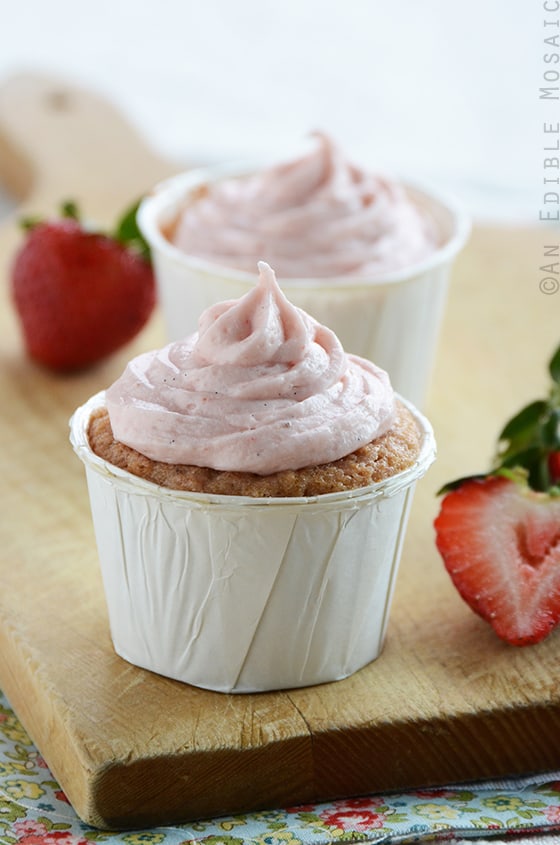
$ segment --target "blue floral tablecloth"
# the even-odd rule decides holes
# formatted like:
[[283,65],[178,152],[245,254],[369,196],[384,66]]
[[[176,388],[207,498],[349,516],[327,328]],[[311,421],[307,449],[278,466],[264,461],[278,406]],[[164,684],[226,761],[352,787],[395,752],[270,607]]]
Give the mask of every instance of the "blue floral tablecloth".
[[119,833],[98,830],[87,825],[78,818],[4,696],[0,692],[0,845],[86,845],[97,841],[111,845],[180,845],[185,842],[212,845],[323,845],[341,842],[403,843],[443,837],[456,838],[503,836],[533,832],[550,833],[560,829],[560,771],[521,779],[464,786],[454,786],[356,798],[197,821],[177,826]]

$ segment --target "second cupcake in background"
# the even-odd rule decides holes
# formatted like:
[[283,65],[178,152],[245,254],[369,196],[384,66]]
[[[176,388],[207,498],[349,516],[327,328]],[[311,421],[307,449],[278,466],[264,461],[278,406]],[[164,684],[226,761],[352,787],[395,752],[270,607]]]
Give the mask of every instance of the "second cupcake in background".
[[254,273],[255,257],[262,256],[273,266],[279,279],[300,279],[349,277],[374,279],[416,265],[429,258],[441,245],[443,236],[429,210],[416,204],[401,184],[363,169],[345,159],[341,151],[327,135],[316,133],[310,150],[300,157],[247,176],[209,183],[187,202],[167,234],[170,241],[185,254],[204,259],[215,265]]
[[183,174],[157,187],[141,206],[138,220],[152,251],[169,339],[177,339],[195,330],[197,315],[214,302],[240,297],[254,284],[257,259],[264,258],[275,268],[280,285],[291,301],[334,330],[347,350],[376,362],[390,372],[396,389],[419,405],[424,401],[433,362],[451,263],[467,237],[468,223],[455,204],[418,187],[372,173],[348,161],[330,138],[317,132],[304,155],[270,167],[214,167]]
[[394,393],[387,374],[371,362],[346,353],[335,334],[286,300],[269,266],[261,262],[258,284],[239,300],[215,304],[201,316],[196,334],[132,360],[119,380],[76,412],[71,423],[71,442],[85,464],[114,645],[118,653],[132,663],[193,684],[221,691],[250,691],[307,685],[344,678],[375,658],[381,651],[413,486],[435,457],[432,429],[420,413]]

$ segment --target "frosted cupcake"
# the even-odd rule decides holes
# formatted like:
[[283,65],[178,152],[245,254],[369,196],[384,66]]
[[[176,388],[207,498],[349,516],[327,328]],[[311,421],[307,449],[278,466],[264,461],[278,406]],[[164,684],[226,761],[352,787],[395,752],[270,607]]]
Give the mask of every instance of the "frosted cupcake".
[[220,691],[243,692],[308,685],[343,678],[377,657],[381,650],[412,489],[434,458],[433,434],[425,418],[393,393],[387,374],[372,363],[345,353],[335,334],[286,300],[269,266],[261,262],[259,283],[240,300],[217,304],[202,314],[196,334],[132,360],[119,380],[76,412],[71,422],[71,440],[86,469],[115,651],[132,663],[188,683]]
[[335,331],[346,350],[373,360],[389,372],[398,391],[418,404],[423,400],[429,379],[452,259],[463,244],[469,228],[466,219],[453,203],[427,190],[372,172],[349,161],[329,137],[318,133],[302,155],[271,166],[212,167],[179,175],[161,185],[141,205],[138,221],[151,247],[168,336],[173,340],[195,330],[197,316],[213,303],[243,295],[255,282],[256,260],[263,258],[274,267],[281,285],[289,300]]
[[432,256],[442,244],[443,236],[430,210],[416,203],[400,182],[365,169],[350,161],[327,135],[318,132],[309,150],[301,156],[245,176],[215,181],[202,186],[184,205],[165,234],[180,251],[213,264],[254,274],[256,258],[261,256],[273,266],[280,279],[329,279],[344,277],[376,279],[421,263]]

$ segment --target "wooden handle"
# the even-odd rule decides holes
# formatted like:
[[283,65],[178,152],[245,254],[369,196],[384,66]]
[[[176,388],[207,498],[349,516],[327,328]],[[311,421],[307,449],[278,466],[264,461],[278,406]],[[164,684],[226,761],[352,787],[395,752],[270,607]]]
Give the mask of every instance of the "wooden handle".
[[61,80],[26,74],[12,77],[0,85],[0,180],[29,210],[46,213],[66,198],[87,202],[84,213],[113,219],[124,207],[159,181],[179,169],[179,165],[167,161],[152,150],[135,129],[119,112],[117,108],[98,95]]

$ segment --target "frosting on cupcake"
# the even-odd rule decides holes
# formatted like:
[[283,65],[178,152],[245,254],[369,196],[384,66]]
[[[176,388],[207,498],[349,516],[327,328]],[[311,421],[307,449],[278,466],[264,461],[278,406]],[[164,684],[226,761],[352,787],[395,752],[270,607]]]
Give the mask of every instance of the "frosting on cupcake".
[[286,299],[269,265],[260,261],[258,284],[239,300],[219,303],[207,309],[200,318],[198,332],[184,340],[138,356],[130,362],[122,375],[105,393],[114,438],[154,460],[234,471],[247,471],[262,475],[335,461],[374,440],[390,429],[395,417],[395,397],[386,373],[367,360],[345,353],[336,335]]
[[233,178],[205,186],[203,193],[187,205],[178,220],[172,239],[178,248],[190,254],[223,266],[253,272],[257,258],[263,258],[274,267],[279,278],[322,278],[353,275],[375,277],[418,263],[431,255],[438,246],[435,224],[414,205],[401,185],[349,163],[327,136],[318,133],[316,146],[310,152],[297,159],[246,177]]

